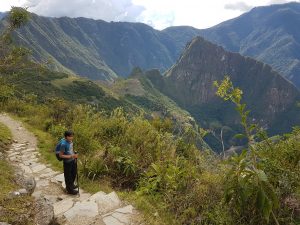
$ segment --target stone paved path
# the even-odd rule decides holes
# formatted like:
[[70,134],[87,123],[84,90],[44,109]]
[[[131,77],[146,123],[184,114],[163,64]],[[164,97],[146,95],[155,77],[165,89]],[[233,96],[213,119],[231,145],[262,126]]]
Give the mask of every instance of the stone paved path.
[[7,152],[8,160],[15,166],[23,171],[25,177],[34,177],[36,181],[36,187],[32,195],[37,198],[42,196],[50,201],[54,208],[54,214],[59,224],[68,225],[132,225],[141,224],[138,222],[138,212],[134,209],[132,205],[126,205],[119,199],[118,195],[114,192],[107,194],[103,192],[99,192],[94,195],[81,191],[80,196],[75,196],[66,195],[63,188],[64,186],[64,175],[51,169],[50,165],[41,163],[39,159],[40,154],[37,148],[37,140],[35,136],[23,127],[21,123],[12,119],[12,118],[5,114],[0,114],[0,121],[10,128],[14,138],[14,142],[11,147]]

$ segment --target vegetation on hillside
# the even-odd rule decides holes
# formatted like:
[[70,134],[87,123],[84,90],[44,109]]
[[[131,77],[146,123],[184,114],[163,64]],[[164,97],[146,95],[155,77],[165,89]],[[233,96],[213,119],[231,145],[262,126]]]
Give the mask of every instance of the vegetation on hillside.
[[[275,141],[267,137],[257,125],[249,123],[247,106],[242,103],[242,91],[232,85],[228,77],[222,83],[216,83],[218,90],[217,95],[234,103],[241,118],[241,124],[245,132],[237,136],[246,140],[248,144],[242,154],[220,159],[212,152],[204,148],[199,148],[196,142],[197,132],[190,127],[186,127],[180,135],[174,135],[174,122],[170,119],[152,118],[146,119],[145,114],[128,112],[120,107],[113,110],[100,111],[91,104],[78,103],[74,104],[66,97],[49,101],[45,95],[35,95],[29,92],[25,95],[19,95],[20,89],[16,89],[7,79],[19,71],[18,67],[5,61],[1,62],[8,67],[1,72],[2,82],[0,86],[2,96],[0,99],[1,109],[27,121],[29,125],[40,131],[46,132],[53,138],[58,140],[66,129],[72,129],[75,133],[75,147],[80,153],[80,175],[92,183],[100,184],[105,180],[114,188],[125,194],[128,199],[134,200],[145,216],[146,222],[150,224],[170,224],[174,225],[207,224],[250,225],[281,224],[297,224],[299,220],[299,206],[290,203],[299,202],[300,186],[299,141],[300,129],[295,129],[293,133],[284,136]],[[24,61],[24,66],[36,65],[27,60],[26,54],[19,58]],[[51,145],[42,155],[54,155]],[[4,55],[8,57],[15,47],[11,46]],[[56,88],[59,83],[54,82]]]

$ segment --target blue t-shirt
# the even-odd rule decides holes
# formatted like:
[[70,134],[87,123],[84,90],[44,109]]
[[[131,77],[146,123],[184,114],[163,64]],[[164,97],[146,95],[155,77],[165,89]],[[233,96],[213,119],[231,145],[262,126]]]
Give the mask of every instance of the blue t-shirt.
[[[73,142],[69,142],[65,139],[63,139],[61,140],[60,151],[63,151],[63,154],[66,155],[72,155],[74,154],[73,147]],[[65,163],[66,162],[71,162],[75,160],[72,158],[70,159],[63,159]]]

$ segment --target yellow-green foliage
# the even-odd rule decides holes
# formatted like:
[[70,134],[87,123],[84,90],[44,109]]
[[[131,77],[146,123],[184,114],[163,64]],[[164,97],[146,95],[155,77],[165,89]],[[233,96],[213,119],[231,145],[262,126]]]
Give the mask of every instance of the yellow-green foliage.
[[[273,143],[267,136],[266,132],[259,128],[258,124],[253,124],[248,120],[249,111],[246,110],[246,105],[242,103],[242,91],[238,88],[234,87],[228,76],[221,83],[215,82],[215,85],[218,89],[216,94],[226,101],[231,101],[236,105],[236,109],[239,113],[241,118],[241,124],[244,129],[244,134],[237,135],[238,138],[246,138],[248,142],[247,148],[239,155],[235,155],[228,160],[230,170],[226,173],[225,200],[232,212],[233,216],[238,218],[242,224],[266,224],[273,223],[277,225],[282,224],[291,224],[296,222],[293,213],[294,208],[286,203],[286,197],[292,198],[295,202],[299,201],[299,196],[295,195],[299,189],[300,185],[299,179],[300,175],[299,164],[300,156],[298,135],[300,129],[296,129],[293,134],[288,135],[288,138],[281,140],[277,143]],[[258,139],[261,143],[256,143]]]
[[[95,182],[102,180],[108,181],[116,188],[124,189],[137,192],[139,197],[150,201],[154,198],[164,206],[158,210],[160,215],[173,215],[172,224],[183,224],[196,223],[202,215],[207,221],[211,221],[214,209],[222,200],[222,173],[213,154],[197,149],[193,143],[193,135],[188,128],[181,138],[172,135],[172,122],[168,120],[155,119],[151,121],[147,120],[141,115],[128,115],[121,109],[117,109],[109,114],[97,112],[91,107],[79,105],[75,106],[62,100],[45,104],[39,104],[34,101],[12,99],[12,103],[6,103],[6,110],[13,112],[34,128],[33,130],[40,138],[40,149],[45,157],[57,167],[59,163],[55,159],[53,151],[57,140],[62,137],[63,133],[66,129],[72,129],[75,133],[75,148],[79,151],[81,174]],[[43,130],[50,133],[51,137],[46,134],[37,130]],[[98,185],[92,185],[92,191]],[[221,213],[226,215],[226,209]]]
[[[138,207],[144,211],[146,219],[152,224],[176,224],[267,224],[268,220],[262,217],[255,208],[255,204],[262,204],[258,198],[263,190],[266,199],[273,195],[271,190],[276,192],[281,204],[280,208],[274,207],[272,211],[279,221],[283,224],[295,222],[291,209],[282,203],[287,196],[297,197],[296,193],[299,188],[299,151],[298,130],[279,141],[274,142],[267,139],[259,144],[252,143],[252,148],[257,158],[257,169],[253,169],[251,163],[253,158],[246,154],[231,158],[237,162],[231,164],[223,165],[211,152],[204,149],[197,149],[193,143],[194,134],[189,128],[179,137],[172,135],[172,121],[159,119],[147,120],[141,115],[127,115],[121,108],[110,113],[98,112],[91,107],[80,105],[75,106],[61,99],[47,104],[40,104],[29,100],[12,99],[13,104],[7,103],[6,109],[20,117],[31,126],[40,139],[40,148],[44,156],[58,168],[62,167],[53,154],[53,149],[65,130],[70,129],[75,130],[75,148],[79,151],[81,176],[84,176],[84,187],[93,192],[100,190],[109,190],[109,185],[104,189],[102,183],[110,184],[121,191],[126,190],[130,199],[134,199]],[[245,202],[234,203],[233,199],[240,200],[239,194],[246,195]],[[233,205],[246,207],[237,211]],[[250,175],[244,180],[244,170]],[[228,205],[224,204],[228,198],[230,200]],[[224,189],[227,197],[224,199]],[[259,189],[262,184],[264,189]],[[241,188],[239,193],[236,188]]]
[[261,143],[256,146],[262,158],[264,158],[263,164],[266,172],[277,191],[279,196],[283,199],[292,196],[296,198],[300,201],[300,148],[300,129],[296,127],[291,134],[286,135],[278,140],[273,141],[268,139]]
[[11,139],[11,133],[10,131],[4,124],[0,123],[0,150],[1,148],[0,153],[1,151],[1,150],[5,148],[5,146],[9,144]]

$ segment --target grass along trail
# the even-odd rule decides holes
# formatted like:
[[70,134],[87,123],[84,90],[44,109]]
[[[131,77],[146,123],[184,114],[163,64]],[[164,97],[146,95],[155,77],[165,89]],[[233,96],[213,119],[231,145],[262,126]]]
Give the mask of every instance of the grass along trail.
[[114,192],[107,194],[103,192],[98,192],[92,195],[80,189],[80,196],[72,196],[65,194],[64,187],[64,176],[59,172],[53,170],[49,164],[42,163],[39,159],[40,155],[37,148],[37,138],[23,126],[20,122],[13,119],[9,116],[5,114],[0,114],[0,121],[10,129],[13,136],[14,142],[11,147],[7,152],[7,158],[10,163],[18,169],[23,171],[23,177],[33,177],[36,184],[32,194],[35,198],[44,197],[53,207],[55,220],[57,224],[68,225],[131,225],[140,224],[138,212],[134,208],[132,205],[126,205],[119,199],[118,195]]

